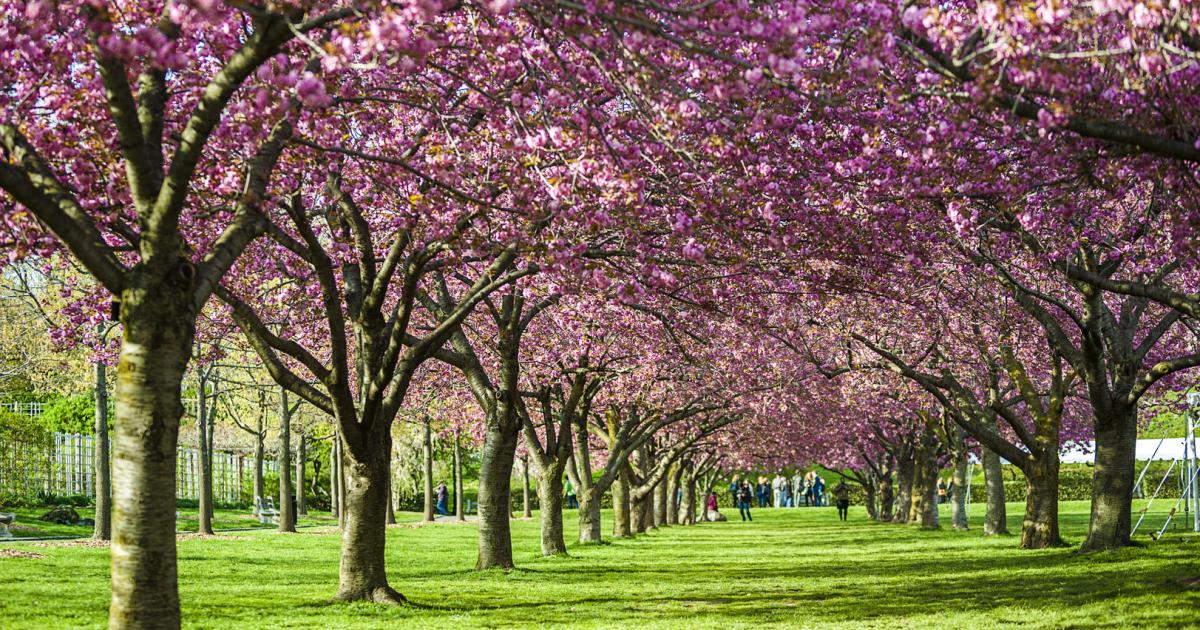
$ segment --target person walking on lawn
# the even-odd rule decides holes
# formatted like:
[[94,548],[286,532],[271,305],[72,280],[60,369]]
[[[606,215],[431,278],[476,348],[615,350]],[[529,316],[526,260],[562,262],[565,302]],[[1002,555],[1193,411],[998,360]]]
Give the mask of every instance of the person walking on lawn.
[[753,498],[751,487],[747,481],[743,480],[739,486],[738,497],[738,501],[739,511],[742,521],[752,521],[751,510],[751,505]]
[[832,490],[837,502],[837,508],[840,521],[848,521],[849,493],[849,489],[844,479]]
[[446,485],[443,481],[438,484],[436,495],[436,508],[439,515],[448,515],[447,507],[448,501],[448,490]]
[[578,509],[578,504],[576,492],[569,478],[565,482],[565,494],[567,501],[567,505],[568,509]]

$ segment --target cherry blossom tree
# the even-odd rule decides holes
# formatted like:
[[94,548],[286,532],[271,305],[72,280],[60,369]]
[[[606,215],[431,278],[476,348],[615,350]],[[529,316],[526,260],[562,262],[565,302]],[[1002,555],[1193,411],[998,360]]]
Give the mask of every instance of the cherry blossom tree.
[[[14,254],[47,254],[58,248],[68,251],[113,298],[113,318],[123,324],[116,397],[111,626],[175,626],[179,623],[174,533],[174,457],[181,407],[179,389],[191,351],[196,316],[241,251],[262,231],[262,211],[301,104],[298,94],[268,107],[242,88],[271,59],[287,59],[302,67],[311,51],[294,40],[319,38],[353,13],[348,8],[319,3],[256,6],[181,2],[109,3],[6,2],[0,36],[4,90],[0,98],[0,185],[7,240]],[[231,202],[217,213],[201,200],[213,194]]]

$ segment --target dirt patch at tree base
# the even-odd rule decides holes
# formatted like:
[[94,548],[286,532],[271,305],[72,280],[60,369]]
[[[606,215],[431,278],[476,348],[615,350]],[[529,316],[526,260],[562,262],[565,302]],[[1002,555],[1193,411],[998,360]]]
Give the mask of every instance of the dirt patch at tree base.
[[296,533],[303,534],[312,534],[321,535],[340,532],[339,528],[336,526],[319,526],[315,527],[310,527],[301,529]]
[[72,548],[108,548],[110,545],[110,541],[93,539],[76,539],[70,540],[33,543],[33,546],[47,548],[63,547]]

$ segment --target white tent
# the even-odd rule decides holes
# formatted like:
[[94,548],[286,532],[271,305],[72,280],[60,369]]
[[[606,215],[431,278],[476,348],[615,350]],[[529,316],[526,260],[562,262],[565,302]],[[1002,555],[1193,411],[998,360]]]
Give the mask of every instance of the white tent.
[[[1185,439],[1181,437],[1162,439],[1138,439],[1136,447],[1136,460],[1141,461],[1151,460],[1160,461],[1168,461],[1180,459],[1185,456]],[[1094,462],[1095,446],[1094,441],[1089,443],[1076,445],[1063,451],[1060,457],[1061,463],[1090,463]]]

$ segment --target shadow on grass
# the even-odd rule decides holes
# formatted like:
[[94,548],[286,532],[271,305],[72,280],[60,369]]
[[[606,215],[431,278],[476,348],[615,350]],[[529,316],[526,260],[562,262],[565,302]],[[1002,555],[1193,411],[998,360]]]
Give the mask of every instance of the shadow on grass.
[[[846,563],[799,562],[793,567],[730,567],[722,561],[687,561],[666,568],[617,570],[610,566],[571,566],[565,571],[525,568],[514,570],[509,576],[533,575],[562,582],[579,582],[587,596],[538,598],[527,601],[486,601],[492,593],[474,593],[473,601],[449,603],[410,601],[410,609],[432,613],[451,614],[497,611],[537,611],[535,618],[544,623],[579,607],[624,608],[639,614],[674,618],[691,609],[731,620],[753,618],[780,621],[793,618],[796,609],[810,610],[811,619],[848,620],[900,619],[931,613],[931,591],[936,593],[937,606],[968,613],[989,611],[1001,607],[1070,609],[1108,597],[1135,598],[1187,592],[1192,589],[1171,570],[1155,579],[1128,580],[1127,565],[1147,561],[1134,551],[1102,557],[1079,557],[1068,551],[1017,552],[1004,557],[940,559],[924,548],[916,559],[909,553],[874,554],[870,561],[871,574],[862,573],[864,565],[848,553]],[[670,595],[637,594],[638,586],[652,584],[669,574],[674,582],[692,586]],[[822,584],[821,588],[804,589],[804,583]],[[593,591],[607,586],[610,592],[596,595]],[[440,573],[439,578],[462,573],[456,571]],[[1045,573],[1048,566],[1059,570]]]
[[1034,609],[1050,602],[1058,609],[1091,604],[1098,598],[1119,594],[1123,598],[1184,592],[1190,590],[1176,578],[1118,586],[1123,581],[1119,571],[1111,571],[1101,577],[1109,585],[1096,588],[1096,575],[1065,581],[1058,578],[1020,578],[980,575],[951,579],[941,576],[934,585],[918,579],[911,586],[882,590],[850,586],[840,591],[789,589],[767,590],[754,594],[717,594],[702,592],[672,596],[631,596],[627,593],[610,596],[596,596],[493,605],[481,604],[462,606],[427,606],[425,610],[451,613],[543,609],[536,618],[544,621],[556,611],[588,606],[631,608],[641,614],[657,608],[658,616],[674,618],[687,609],[703,607],[706,614],[727,617],[731,621],[750,619],[783,621],[792,617],[792,607],[808,610],[811,619],[867,621],[880,618],[901,619],[929,614],[932,610],[929,591],[937,589],[936,607],[981,613],[1008,606]]

